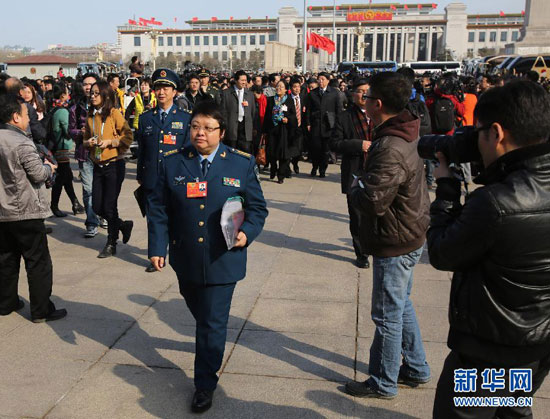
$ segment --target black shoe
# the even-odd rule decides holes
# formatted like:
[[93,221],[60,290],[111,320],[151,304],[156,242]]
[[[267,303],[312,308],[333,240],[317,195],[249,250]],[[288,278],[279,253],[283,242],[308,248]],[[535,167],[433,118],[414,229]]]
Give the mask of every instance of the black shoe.
[[370,268],[370,264],[368,260],[368,257],[362,256],[361,257],[357,257],[355,264],[358,268],[365,269],[366,269]]
[[100,258],[105,258],[116,255],[116,244],[112,245],[114,244],[107,243],[104,248],[99,254],[97,257]]
[[345,389],[347,393],[355,397],[366,398],[394,399],[397,395],[384,395],[368,385],[367,381],[363,382],[351,381],[345,384]]
[[32,322],[35,323],[40,323],[58,320],[64,318],[67,314],[67,310],[65,309],[58,309],[51,312],[46,317],[42,318],[32,318]]
[[85,210],[83,206],[77,200],[73,203],[72,208],[72,210],[74,215],[81,214],[85,213]]
[[121,224],[119,229],[122,234],[122,242],[125,244],[129,241],[133,227],[133,221],[129,220],[127,221],[123,221]]
[[284,182],[284,178],[279,178],[277,182],[279,184],[283,184]]
[[53,231],[54,230],[50,227],[45,227],[46,234],[51,234]]
[[153,264],[151,264],[144,270],[148,273],[152,273],[157,271],[155,267],[154,268]]
[[284,177],[288,179],[292,178],[292,176],[293,175],[289,174]]
[[320,172],[319,177],[320,178],[325,178],[326,176],[325,172]]
[[213,395],[213,391],[201,390],[196,390],[193,397],[192,405],[191,410],[195,413],[201,413],[207,411],[212,405]]
[[271,180],[275,179],[276,175],[276,172],[274,171],[270,171],[270,180]]
[[66,217],[67,215],[67,214],[59,210],[58,207],[53,207],[52,205],[51,210],[55,217]]
[[317,172],[317,169],[315,168],[313,169],[312,169],[310,173],[310,177],[315,177]]
[[295,174],[299,174],[300,173],[299,169],[298,164],[293,164],[293,169],[295,173]]
[[405,374],[400,371],[398,377],[397,383],[400,384],[404,385],[408,387],[415,388],[419,386],[420,385],[425,384],[431,381],[431,377],[430,377],[426,379],[419,379],[411,377],[406,376]]
[[23,300],[19,299],[18,303],[15,309],[12,310],[7,312],[0,312],[0,316],[6,316],[14,312],[21,310],[24,306],[25,305]]

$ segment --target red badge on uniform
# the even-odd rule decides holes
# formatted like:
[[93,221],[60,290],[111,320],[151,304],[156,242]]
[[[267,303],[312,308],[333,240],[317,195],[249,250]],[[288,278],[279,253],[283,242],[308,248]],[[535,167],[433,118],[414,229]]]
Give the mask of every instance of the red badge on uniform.
[[167,134],[163,136],[163,143],[167,145],[176,145],[176,136],[174,135]]
[[207,195],[207,183],[206,181],[204,182],[191,182],[187,183],[187,198],[199,198],[206,197]]

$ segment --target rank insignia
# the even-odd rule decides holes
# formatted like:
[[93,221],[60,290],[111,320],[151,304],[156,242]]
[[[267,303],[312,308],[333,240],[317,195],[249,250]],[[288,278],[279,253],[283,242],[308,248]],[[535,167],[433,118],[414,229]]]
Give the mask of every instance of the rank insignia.
[[194,153],[193,152],[189,152],[188,157],[189,158],[194,158]]
[[226,186],[230,186],[238,188],[240,187],[240,181],[239,179],[223,177],[223,185]]
[[167,74],[166,71],[162,70],[160,73],[161,78],[162,77],[166,77]]
[[174,129],[183,129],[183,123],[181,122],[172,122],[172,124],[171,128]]
[[174,185],[183,185],[185,184],[184,179],[185,181],[185,176],[178,176],[174,178]]
[[222,158],[226,158],[226,154],[227,155],[225,151],[221,153],[220,156]]

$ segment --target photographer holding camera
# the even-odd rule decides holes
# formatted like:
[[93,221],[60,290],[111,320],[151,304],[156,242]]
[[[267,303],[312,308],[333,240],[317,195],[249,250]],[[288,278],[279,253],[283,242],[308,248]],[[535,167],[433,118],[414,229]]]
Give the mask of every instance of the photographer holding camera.
[[[478,121],[475,131],[440,140],[435,148],[440,165],[435,172],[437,180],[436,199],[431,206],[431,225],[427,234],[430,262],[436,269],[454,271],[450,296],[448,345],[451,351],[446,360],[437,387],[434,408],[434,418],[532,418],[531,407],[461,407],[455,396],[490,397],[509,397],[517,401],[518,396],[532,397],[542,383],[550,368],[550,147],[548,140],[550,129],[550,95],[540,86],[530,81],[516,81],[488,91],[480,97],[474,113]],[[460,202],[460,182],[452,176],[447,164],[447,158],[467,158],[465,151],[475,137],[485,169],[475,182],[484,185],[473,192],[463,206]],[[515,368],[529,372],[518,392],[514,388]],[[464,388],[461,374],[467,372],[472,380]]]
[[24,307],[24,303],[18,296],[18,282],[21,256],[24,260],[28,278],[32,321],[36,323],[55,320],[65,317],[67,313],[65,309],[57,310],[50,298],[52,290],[52,264],[48,247],[44,219],[51,215],[44,184],[51,176],[57,167],[48,160],[42,161],[35,145],[26,133],[29,123],[28,110],[23,101],[14,94],[0,95],[0,286],[0,315],[7,315]]

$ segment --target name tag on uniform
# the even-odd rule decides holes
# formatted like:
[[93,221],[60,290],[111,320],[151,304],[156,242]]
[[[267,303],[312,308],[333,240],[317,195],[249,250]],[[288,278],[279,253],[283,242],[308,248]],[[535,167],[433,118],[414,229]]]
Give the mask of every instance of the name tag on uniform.
[[206,181],[204,182],[188,182],[187,185],[187,198],[199,198],[206,197],[207,195],[207,183]]
[[183,123],[181,122],[172,122],[171,128],[174,129],[183,129]]
[[223,180],[223,185],[226,186],[230,186],[238,188],[240,187],[240,180],[238,179],[224,177]]
[[167,145],[176,145],[176,137],[175,135],[167,134],[163,136],[163,143]]

